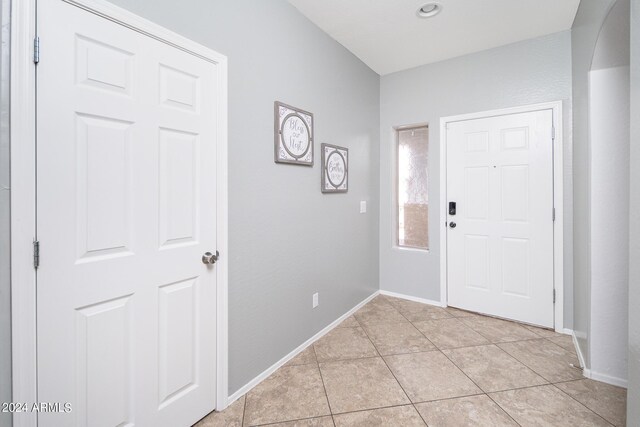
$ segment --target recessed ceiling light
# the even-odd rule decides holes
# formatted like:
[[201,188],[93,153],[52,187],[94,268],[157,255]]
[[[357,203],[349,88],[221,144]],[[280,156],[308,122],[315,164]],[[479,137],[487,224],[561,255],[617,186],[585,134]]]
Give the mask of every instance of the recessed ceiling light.
[[431,2],[433,3],[428,3],[419,8],[417,12],[417,16],[421,18],[429,18],[434,16],[441,12],[442,6],[438,3]]

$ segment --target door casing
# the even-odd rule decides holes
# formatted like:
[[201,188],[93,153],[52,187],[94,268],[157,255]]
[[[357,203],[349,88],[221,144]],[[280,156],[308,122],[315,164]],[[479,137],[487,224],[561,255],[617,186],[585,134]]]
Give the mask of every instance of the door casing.
[[555,220],[553,226],[554,265],[553,270],[555,295],[554,320],[555,331],[561,333],[571,333],[564,326],[564,264],[563,260],[564,248],[563,228],[564,218],[564,188],[563,145],[562,101],[551,102],[452,116],[440,118],[440,211],[439,223],[440,235],[440,255],[441,305],[447,306],[447,294],[448,290],[447,275],[447,228],[446,224],[447,208],[447,123],[492,117],[545,110],[552,110],[554,128],[553,151],[553,193],[555,213]]
[[[12,4],[11,21],[11,165],[11,296],[12,318],[12,382],[13,402],[37,403],[36,288],[37,272],[33,264],[33,241],[37,239],[36,218],[36,65],[34,61],[34,42],[36,35],[36,0],[13,0]],[[218,85],[220,96],[218,102],[219,122],[217,140],[217,250],[222,254],[216,265],[217,330],[216,345],[217,360],[216,409],[222,411],[228,404],[228,187],[227,92],[227,57],[103,0],[59,0],[86,10],[201,58],[219,65]],[[14,416],[14,427],[37,426],[37,413],[24,413]]]

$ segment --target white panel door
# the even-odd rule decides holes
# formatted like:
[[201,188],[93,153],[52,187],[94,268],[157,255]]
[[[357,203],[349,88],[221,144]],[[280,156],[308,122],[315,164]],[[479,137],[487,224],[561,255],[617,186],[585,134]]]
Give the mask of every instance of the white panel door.
[[38,26],[42,55],[37,70],[38,237],[42,247],[37,292],[38,397],[41,402],[70,402],[72,413],[44,413],[39,415],[39,426],[189,426],[215,408],[216,327],[215,266],[202,264],[203,252],[216,251],[216,159],[218,65],[60,0],[38,1]]
[[448,305],[546,327],[554,327],[553,284],[553,172],[552,110],[534,112],[508,115],[449,123],[447,129],[447,203],[456,202],[456,212],[453,216],[447,207],[447,259]]

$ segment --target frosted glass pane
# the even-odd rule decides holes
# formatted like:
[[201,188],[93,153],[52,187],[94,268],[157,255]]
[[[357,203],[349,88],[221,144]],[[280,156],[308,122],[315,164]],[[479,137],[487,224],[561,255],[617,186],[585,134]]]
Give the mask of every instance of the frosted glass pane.
[[398,130],[398,147],[397,154],[398,158],[397,197],[397,227],[398,245],[401,246],[428,249],[428,127]]

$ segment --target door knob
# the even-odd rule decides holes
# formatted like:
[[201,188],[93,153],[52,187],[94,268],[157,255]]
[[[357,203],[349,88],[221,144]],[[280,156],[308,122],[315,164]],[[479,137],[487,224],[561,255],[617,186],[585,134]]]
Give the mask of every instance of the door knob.
[[452,222],[449,223],[450,228],[456,228],[457,224],[456,223],[452,221]]
[[218,260],[219,256],[219,252],[217,250],[215,255],[210,252],[205,252],[203,256],[202,257],[202,262],[207,265],[213,265]]

